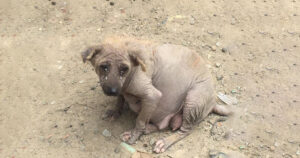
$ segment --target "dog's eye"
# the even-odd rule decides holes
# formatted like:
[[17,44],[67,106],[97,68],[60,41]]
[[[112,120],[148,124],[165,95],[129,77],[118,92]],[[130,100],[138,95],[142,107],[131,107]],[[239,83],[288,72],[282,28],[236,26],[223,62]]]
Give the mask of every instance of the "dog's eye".
[[100,65],[100,67],[103,71],[108,72],[109,70],[109,66],[107,65]]
[[122,67],[120,69],[120,76],[122,76],[127,73],[127,72],[129,68],[126,66]]

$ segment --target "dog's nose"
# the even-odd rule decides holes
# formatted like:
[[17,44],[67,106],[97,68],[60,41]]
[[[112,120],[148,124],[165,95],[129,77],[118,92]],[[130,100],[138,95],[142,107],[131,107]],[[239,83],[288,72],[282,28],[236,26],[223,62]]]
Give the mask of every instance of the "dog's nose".
[[112,94],[116,94],[117,92],[117,88],[111,88],[111,90],[110,90]]
[[114,96],[118,95],[118,88],[112,87],[108,87],[104,86],[103,89],[104,93],[109,96]]

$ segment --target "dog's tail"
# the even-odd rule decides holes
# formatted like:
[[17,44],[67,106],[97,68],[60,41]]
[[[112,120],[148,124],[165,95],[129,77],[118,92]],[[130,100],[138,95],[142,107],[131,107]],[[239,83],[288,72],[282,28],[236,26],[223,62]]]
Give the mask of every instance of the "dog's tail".
[[214,106],[212,110],[213,113],[223,116],[229,116],[233,114],[233,111],[232,111],[226,107],[222,105],[217,104],[217,105]]

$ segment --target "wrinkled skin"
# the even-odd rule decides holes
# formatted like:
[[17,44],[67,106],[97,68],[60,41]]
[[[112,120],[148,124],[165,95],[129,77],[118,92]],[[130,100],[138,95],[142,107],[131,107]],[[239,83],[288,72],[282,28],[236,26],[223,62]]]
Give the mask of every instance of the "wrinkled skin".
[[104,40],[99,46],[90,47],[82,53],[83,61],[89,60],[95,68],[95,70],[99,77],[101,85],[105,94],[119,97],[116,110],[107,116],[110,117],[117,117],[126,102],[131,110],[138,114],[136,122],[135,128],[122,134],[121,139],[126,142],[131,144],[136,142],[141,135],[164,129],[168,127],[177,132],[170,136],[157,141],[153,149],[157,153],[163,152],[172,145],[188,135],[192,129],[194,125],[204,119],[209,113],[214,112],[223,115],[229,115],[231,112],[224,107],[216,104],[215,97],[211,75],[206,67],[205,61],[195,52],[183,46],[168,44],[155,44],[122,37],[115,37]]

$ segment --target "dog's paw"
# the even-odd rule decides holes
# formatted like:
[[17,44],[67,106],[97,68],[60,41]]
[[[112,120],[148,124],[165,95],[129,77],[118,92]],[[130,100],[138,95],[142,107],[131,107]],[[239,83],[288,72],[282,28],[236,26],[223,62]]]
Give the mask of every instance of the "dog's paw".
[[119,110],[107,110],[103,116],[102,117],[103,120],[113,121],[119,118],[121,114]]
[[127,131],[121,134],[120,136],[121,140],[128,143],[128,144],[132,144],[136,143],[136,142],[143,133],[142,131],[137,130],[133,130],[131,131]]
[[155,153],[160,153],[165,152],[168,147],[168,146],[165,141],[164,139],[161,139],[156,142],[154,147],[153,150]]

